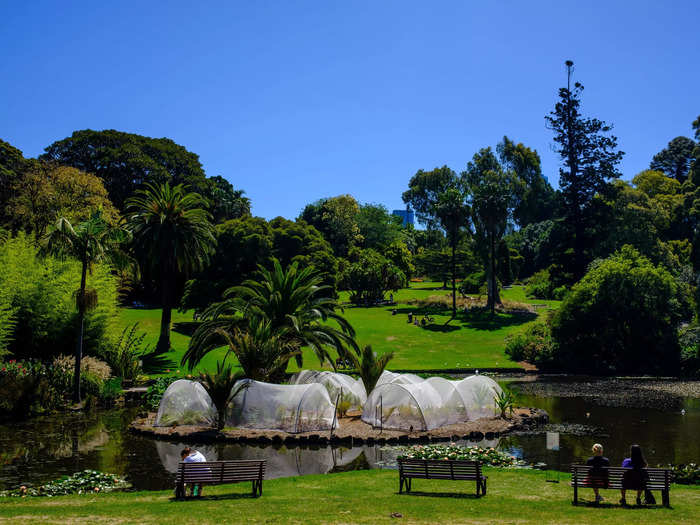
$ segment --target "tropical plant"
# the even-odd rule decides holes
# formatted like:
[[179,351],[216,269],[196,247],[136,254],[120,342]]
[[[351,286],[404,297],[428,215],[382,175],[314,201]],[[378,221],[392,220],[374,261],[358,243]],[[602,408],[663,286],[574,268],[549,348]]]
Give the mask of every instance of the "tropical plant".
[[105,356],[109,364],[112,368],[114,375],[126,380],[134,380],[142,371],[141,361],[140,357],[146,353],[146,349],[141,347],[146,336],[145,332],[137,334],[138,323],[134,323],[133,325],[124,327],[117,341],[107,352]]
[[349,356],[359,374],[362,380],[368,396],[375,387],[379,379],[389,362],[394,356],[394,352],[388,352],[378,356],[372,349],[371,345],[366,345],[358,354],[357,356],[349,352]]
[[241,391],[248,386],[248,383],[243,382],[236,385],[239,380],[243,379],[244,374],[239,371],[233,372],[231,365],[225,367],[225,359],[224,362],[217,362],[217,371],[213,374],[208,372],[200,373],[200,382],[209,395],[217,412],[217,430],[222,430],[224,427],[227,409],[234,397]]
[[160,334],[155,350],[156,354],[166,352],[170,349],[170,330],[172,309],[175,303],[175,281],[206,266],[214,249],[216,242],[210,214],[206,209],[208,202],[199,193],[188,192],[183,185],[171,186],[167,182],[159,186],[148,184],[142,189],[136,191],[136,195],[127,201],[127,224],[133,235],[134,249],[141,264],[150,271],[151,275],[159,277],[162,302],[162,310]]
[[83,349],[83,340],[85,313],[95,308],[98,302],[97,291],[93,288],[87,288],[87,274],[97,262],[105,260],[112,262],[117,266],[122,266],[126,265],[126,259],[119,245],[126,240],[127,234],[123,229],[111,226],[101,217],[101,211],[97,210],[88,220],[80,223],[74,227],[66,218],[60,218],[54,227],[46,236],[45,243],[49,252],[73,257],[81,263],[81,274],[80,287],[76,294],[76,304],[78,312],[78,340],[75,355],[74,390],[74,402],[79,403],[81,398],[80,391],[80,365]]
[[494,400],[495,408],[500,411],[500,417],[507,418],[506,413],[508,412],[512,418],[513,413],[515,398],[511,391],[507,390],[503,390],[500,392],[494,391],[495,395]]

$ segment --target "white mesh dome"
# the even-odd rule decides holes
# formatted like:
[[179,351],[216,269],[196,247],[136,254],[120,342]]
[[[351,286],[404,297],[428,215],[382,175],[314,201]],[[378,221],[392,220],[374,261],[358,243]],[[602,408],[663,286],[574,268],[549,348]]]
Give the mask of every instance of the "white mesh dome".
[[448,423],[450,411],[458,411],[457,406],[443,406],[443,400],[435,388],[425,381],[417,384],[386,383],[374,389],[365,404],[362,415],[362,420],[375,427],[382,426],[389,429],[416,430],[428,430],[438,428]]
[[216,420],[216,410],[208,394],[202,385],[193,381],[182,379],[174,382],[167,388],[161,400],[155,422],[155,426],[194,425],[213,425]]
[[227,419],[227,425],[243,428],[278,430],[293,433],[324,430],[330,430],[334,420],[335,408],[331,401],[326,388],[317,383],[294,385],[280,385],[247,380],[248,386],[237,393],[233,400]]
[[328,392],[331,402],[335,403],[338,395],[342,393],[340,400],[350,402],[350,409],[360,409],[363,407],[367,397],[365,389],[361,379],[354,379],[349,375],[327,371],[320,371],[302,370],[300,373],[294,374],[290,380],[290,384],[308,384],[317,383],[323,385]]
[[503,391],[493,379],[480,375],[474,375],[457,382],[456,385],[464,401],[467,412],[468,419],[473,420],[485,417],[492,417],[496,415],[495,398]]
[[375,388],[384,384],[392,383],[403,384],[417,384],[422,383],[424,379],[414,374],[402,374],[396,373],[386,370],[384,370],[378,380]]
[[433,387],[437,391],[441,398],[445,421],[444,425],[447,425],[467,421],[468,417],[466,406],[461,394],[457,387],[458,382],[445,379],[441,377],[430,377],[424,381]]

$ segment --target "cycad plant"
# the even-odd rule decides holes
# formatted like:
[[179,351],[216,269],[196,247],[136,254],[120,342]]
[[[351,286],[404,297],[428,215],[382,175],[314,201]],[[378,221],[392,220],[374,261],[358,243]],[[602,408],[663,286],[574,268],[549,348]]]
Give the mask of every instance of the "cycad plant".
[[209,395],[217,412],[217,430],[221,430],[224,428],[227,409],[229,405],[237,394],[249,385],[245,382],[235,385],[239,380],[243,379],[244,374],[239,371],[233,372],[231,365],[225,367],[225,359],[224,362],[217,362],[217,369],[215,374],[209,373],[200,373],[200,382]]
[[372,349],[371,345],[366,345],[359,354],[359,357],[353,354],[349,355],[364,384],[368,396],[374,388],[389,362],[394,356],[394,352],[389,352],[378,356]]
[[513,413],[515,398],[513,394],[508,390],[504,390],[500,392],[494,391],[495,395],[494,400],[496,410],[500,412],[500,417],[507,418],[506,413],[507,411],[512,418]]
[[188,192],[183,185],[171,187],[167,182],[162,185],[145,184],[144,188],[137,191],[134,197],[127,201],[127,224],[133,235],[134,241],[133,246],[141,264],[150,270],[151,275],[159,277],[162,302],[162,310],[160,334],[155,350],[156,354],[170,350],[170,334],[171,314],[175,299],[175,282],[193,272],[203,269],[208,263],[216,244],[216,240],[206,199],[197,193]]
[[65,218],[60,218],[55,225],[44,238],[45,246],[48,252],[75,258],[81,263],[81,279],[80,286],[76,293],[76,305],[78,312],[78,334],[75,357],[74,382],[73,398],[75,403],[79,403],[81,399],[80,384],[80,377],[85,313],[97,306],[98,299],[96,290],[87,288],[87,275],[95,263],[106,260],[117,266],[123,266],[129,262],[120,247],[127,239],[126,231],[112,226],[104,220],[99,209],[89,219],[74,226]]

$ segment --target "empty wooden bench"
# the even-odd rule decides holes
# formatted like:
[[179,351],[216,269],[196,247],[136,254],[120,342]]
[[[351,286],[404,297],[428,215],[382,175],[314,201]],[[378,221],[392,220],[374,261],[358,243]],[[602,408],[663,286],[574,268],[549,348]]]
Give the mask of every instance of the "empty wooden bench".
[[671,481],[671,470],[663,468],[650,468],[642,469],[642,476],[630,475],[633,469],[618,467],[609,467],[597,469],[593,472],[593,467],[585,465],[572,465],[572,485],[574,492],[573,505],[578,504],[578,488],[619,489],[634,491],[644,489],[661,492],[663,505],[669,508],[670,504],[669,494]]
[[461,460],[436,460],[414,459],[398,459],[399,471],[399,492],[402,493],[405,486],[407,492],[411,492],[412,484],[412,479],[430,479],[476,481],[476,496],[486,495],[487,487],[487,477],[483,475],[481,463],[477,461]]
[[262,486],[266,464],[266,460],[229,460],[227,461],[197,462],[180,462],[176,478],[176,489],[175,494],[178,499],[185,498],[185,484],[214,485],[252,481],[252,495],[258,497],[262,495]]

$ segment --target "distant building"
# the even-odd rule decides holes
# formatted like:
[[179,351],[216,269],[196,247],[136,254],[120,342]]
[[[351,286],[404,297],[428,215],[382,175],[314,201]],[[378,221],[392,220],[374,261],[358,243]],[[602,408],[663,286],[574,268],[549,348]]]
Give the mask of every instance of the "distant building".
[[414,224],[414,211],[409,209],[404,210],[393,210],[392,215],[401,217],[403,222],[403,226],[412,225]]

